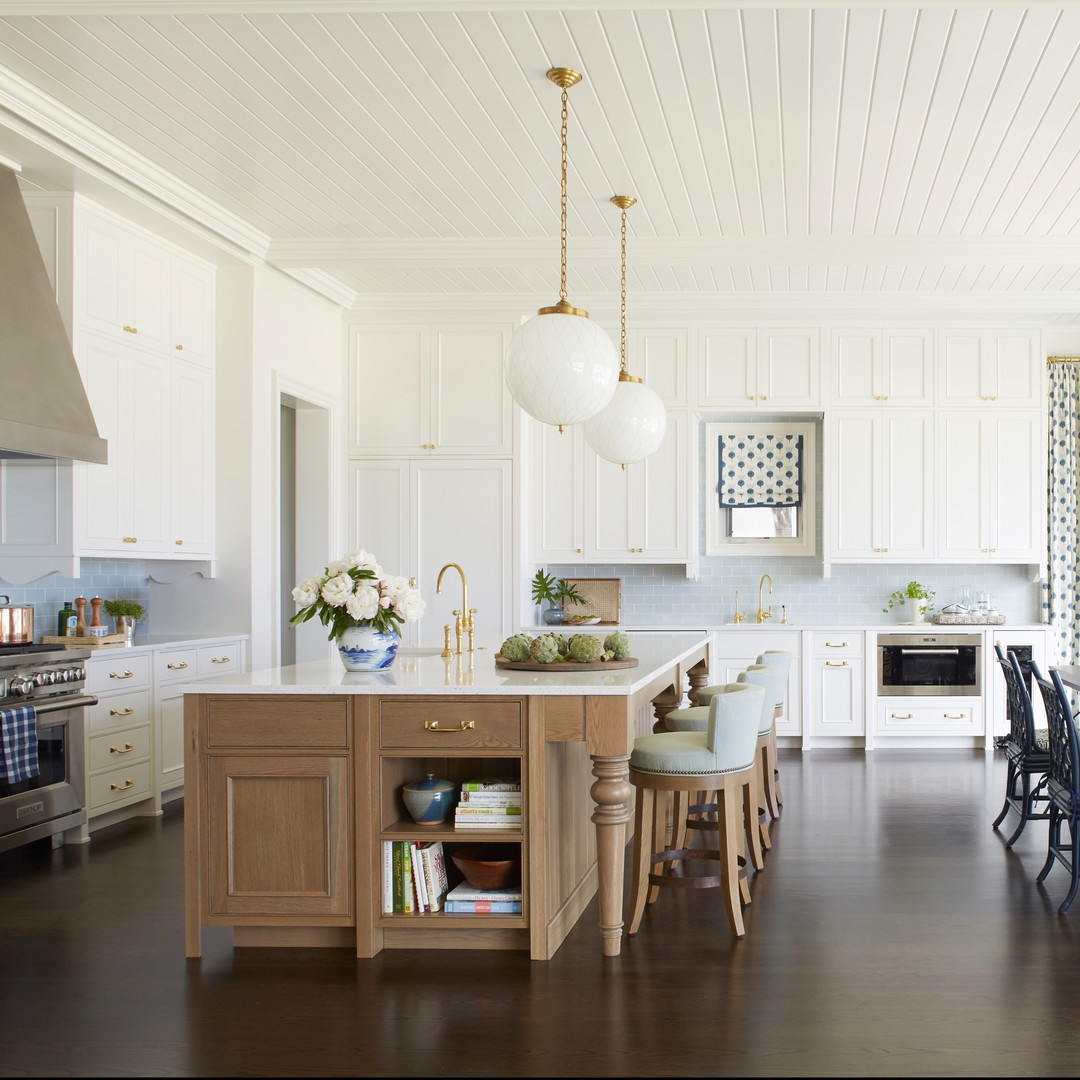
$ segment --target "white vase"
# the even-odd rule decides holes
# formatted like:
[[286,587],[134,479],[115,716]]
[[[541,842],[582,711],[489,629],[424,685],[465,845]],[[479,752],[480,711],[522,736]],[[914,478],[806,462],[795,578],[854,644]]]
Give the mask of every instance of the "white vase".
[[907,600],[908,610],[908,620],[912,623],[923,623],[927,620],[921,608],[928,602],[922,598],[911,598]]
[[370,671],[388,668],[393,664],[400,641],[400,636],[397,632],[383,633],[370,624],[348,627],[336,639],[341,660],[347,671]]

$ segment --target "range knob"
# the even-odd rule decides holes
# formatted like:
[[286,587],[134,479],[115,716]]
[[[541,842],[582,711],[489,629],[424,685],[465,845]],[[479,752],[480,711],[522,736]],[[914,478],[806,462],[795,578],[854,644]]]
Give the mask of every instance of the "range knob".
[[12,695],[18,697],[28,696],[33,693],[34,683],[33,679],[26,676],[18,676],[11,680],[10,691]]

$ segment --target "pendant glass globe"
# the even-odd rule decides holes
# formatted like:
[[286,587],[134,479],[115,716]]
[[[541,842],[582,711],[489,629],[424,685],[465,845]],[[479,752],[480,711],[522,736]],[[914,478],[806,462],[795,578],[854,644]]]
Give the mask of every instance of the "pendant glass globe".
[[577,424],[597,414],[611,399],[618,383],[620,366],[615,344],[607,333],[582,314],[540,313],[523,324],[510,341],[506,356],[505,381],[512,396],[525,412],[544,423],[561,426]]
[[611,401],[602,411],[582,425],[586,442],[599,456],[612,463],[624,465],[642,460],[658,449],[666,433],[667,411],[657,394],[642,381],[623,377],[619,382]]

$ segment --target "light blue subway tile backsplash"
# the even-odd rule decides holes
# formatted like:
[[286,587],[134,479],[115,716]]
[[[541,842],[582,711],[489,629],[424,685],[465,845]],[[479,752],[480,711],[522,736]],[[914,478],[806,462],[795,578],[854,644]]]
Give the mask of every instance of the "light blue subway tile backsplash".
[[752,622],[757,610],[760,575],[768,573],[774,584],[771,598],[765,585],[765,605],[773,604],[775,623],[781,620],[781,605],[786,605],[788,618],[794,624],[868,623],[894,624],[900,616],[883,612],[890,594],[915,579],[935,591],[935,609],[957,600],[964,586],[989,593],[993,604],[1009,623],[1040,623],[1043,617],[1041,584],[1031,581],[1027,566],[877,565],[833,565],[830,579],[822,579],[820,559],[737,557],[703,558],[698,580],[687,580],[682,566],[562,565],[547,568],[556,575],[577,578],[621,578],[621,621],[628,625],[713,626],[732,621],[736,589],[739,593],[740,608]]
[[[100,597],[104,600],[123,598],[135,599],[148,610],[147,618],[140,623],[140,633],[149,631],[152,618],[149,601],[149,585],[144,563],[139,560],[98,559],[82,558],[81,563],[81,577],[74,579],[53,575],[26,585],[11,585],[0,579],[0,594],[8,595],[12,603],[34,606],[35,637],[39,640],[45,635],[56,634],[57,616],[65,601],[73,601],[80,596],[90,599]],[[88,622],[91,614],[88,603],[86,614]]]

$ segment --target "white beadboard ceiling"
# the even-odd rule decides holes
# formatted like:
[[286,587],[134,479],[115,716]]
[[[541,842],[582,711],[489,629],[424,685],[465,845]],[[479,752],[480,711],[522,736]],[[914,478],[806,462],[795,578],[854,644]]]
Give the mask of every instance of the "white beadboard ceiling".
[[1080,5],[787,3],[779,9],[755,3],[394,2],[93,0],[62,3],[0,1],[0,155],[22,161],[27,186],[79,186],[87,177],[174,212],[240,250],[259,255],[358,307],[518,298],[526,309],[554,301],[558,291],[559,90],[544,77],[549,66],[577,67],[585,81],[570,91],[569,299],[585,306],[617,294],[619,215],[609,196],[632,193],[629,287],[639,314],[686,304],[717,313],[822,310],[831,305],[851,312],[986,312],[1071,322],[1080,308]]

